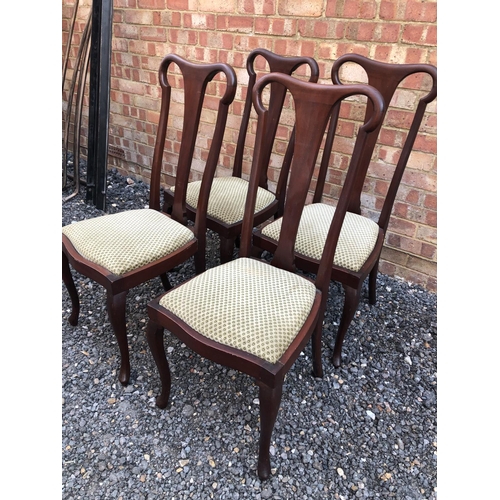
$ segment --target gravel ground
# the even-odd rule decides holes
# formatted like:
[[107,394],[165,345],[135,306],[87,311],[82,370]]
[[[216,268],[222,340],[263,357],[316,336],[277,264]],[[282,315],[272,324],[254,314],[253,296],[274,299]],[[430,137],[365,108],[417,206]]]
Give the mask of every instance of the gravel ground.
[[[393,498],[400,500],[437,499],[437,416],[436,295],[402,280],[381,275],[378,282],[378,300],[375,306],[368,305],[366,284],[358,311],[345,339],[342,367],[335,369],[330,360],[342,304],[342,288],[333,282],[324,326],[324,379],[313,378],[309,344],[287,375],[271,447],[273,476],[263,483],[255,475],[259,434],[258,389],[249,377],[202,359],[166,331],[165,340],[172,372],[172,388],[168,410],[155,407],[155,397],[161,389],[158,374],[146,341],[147,303],[163,291],[159,278],[129,291],[127,316],[131,364],[131,382],[127,388],[118,383],[119,351],[105,311],[105,295],[99,285],[75,273],[75,281],[81,297],[81,312],[78,327],[69,326],[70,300],[62,284],[62,497],[66,499],[242,499],[324,499]],[[148,187],[111,171],[108,177],[108,212],[115,212],[148,205]],[[103,213],[86,203],[80,195],[62,205],[62,225]],[[195,274],[193,259],[169,273],[173,285]],[[218,264],[218,237],[208,235],[207,266]],[[71,187],[63,192],[63,198],[71,193]]]

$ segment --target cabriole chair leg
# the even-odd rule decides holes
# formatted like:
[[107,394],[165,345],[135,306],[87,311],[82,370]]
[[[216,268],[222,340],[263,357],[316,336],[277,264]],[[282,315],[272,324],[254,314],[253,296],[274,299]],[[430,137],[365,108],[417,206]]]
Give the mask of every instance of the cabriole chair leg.
[[109,319],[117,340],[121,357],[121,363],[119,375],[119,380],[122,385],[127,385],[130,377],[130,365],[126,326],[126,299],[127,291],[125,291],[114,295],[109,292],[107,294],[107,308]]
[[337,368],[341,365],[341,354],[344,338],[347,331],[353,318],[359,303],[360,297],[360,289],[356,289],[348,286],[343,286],[345,293],[344,306],[341,319],[337,333],[332,360],[333,365]]
[[67,289],[71,300],[72,306],[72,311],[68,320],[71,326],[77,326],[79,316],[80,308],[80,304],[78,295],[71,272],[68,259],[64,252],[62,254],[62,273],[63,281]]
[[261,480],[267,479],[271,474],[270,456],[269,453],[272,433],[281,401],[283,380],[275,388],[271,388],[264,384],[258,382],[259,388],[260,416],[260,423],[261,429],[259,446],[258,471],[258,475]]
[[156,399],[156,405],[160,408],[166,408],[168,403],[171,385],[171,378],[169,366],[165,353],[163,340],[164,338],[164,329],[149,319],[147,327],[146,334],[147,341],[157,367],[159,374],[162,387],[160,395]]

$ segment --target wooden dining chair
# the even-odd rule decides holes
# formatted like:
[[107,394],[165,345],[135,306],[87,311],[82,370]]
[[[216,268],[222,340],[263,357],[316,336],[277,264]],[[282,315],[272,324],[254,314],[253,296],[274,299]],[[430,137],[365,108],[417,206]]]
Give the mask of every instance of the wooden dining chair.
[[[206,224],[206,209],[211,182],[218,160],[229,106],[234,97],[236,89],[236,76],[233,69],[225,64],[193,64],[174,54],[165,56],[160,66],[159,79],[161,90],[161,107],[151,174],[149,208],[133,210],[98,217],[73,223],[62,228],[62,276],[72,302],[72,311],[68,321],[72,325],[77,325],[79,314],[79,299],[70,268],[102,285],[107,292],[107,310],[112,328],[117,340],[121,356],[119,379],[122,384],[127,384],[130,376],[129,354],[126,331],[126,297],[128,290],[160,275],[165,290],[170,288],[167,272],[191,257],[199,258],[199,254],[205,252]],[[199,208],[193,228],[187,227],[185,215],[185,193],[206,89],[209,82],[220,74],[225,76],[226,85],[224,94],[219,100],[217,118],[201,189]],[[167,76],[167,72],[171,64],[178,65],[184,81],[184,121],[177,167],[176,192],[171,216],[160,211],[160,183],[169,113],[171,89]]]
[[[309,82],[317,82],[319,75],[319,68],[316,61],[309,57],[294,57],[282,56],[265,49],[259,48],[252,51],[248,56],[246,66],[249,78],[243,114],[239,131],[233,167],[232,176],[215,177],[209,199],[207,215],[207,227],[219,235],[220,243],[220,262],[225,263],[232,259],[236,241],[241,232],[245,201],[248,188],[248,181],[242,177],[243,163],[248,140],[248,130],[252,109],[252,90],[257,79],[256,64],[260,57],[266,61],[270,71],[291,75],[302,66],[308,66],[310,70]],[[257,225],[281,212],[283,205],[284,181],[286,177],[293,149],[293,132],[287,152],[275,192],[269,190],[267,167],[271,158],[273,143],[266,143],[264,152],[266,168],[262,170],[256,202],[255,223]],[[268,135],[275,137],[286,93],[284,88],[274,81],[270,86],[269,106]],[[200,186],[200,181],[195,181],[188,184],[186,209],[188,218],[194,220],[196,215]],[[175,188],[165,190],[164,209],[167,213],[172,205]]]
[[[428,93],[421,98],[410,122],[408,132],[401,148],[400,156],[391,178],[378,221],[374,221],[361,214],[361,195],[372,156],[383,123],[380,123],[375,133],[371,134],[362,153],[360,168],[351,193],[347,212],[330,273],[331,280],[341,283],[345,292],[344,306],[336,337],[332,361],[336,368],[341,365],[341,354],[344,338],[359,304],[362,286],[366,278],[369,277],[369,304],[376,304],[376,283],[379,260],[396,194],[399,186],[427,106],[437,96],[437,71],[434,66],[425,64],[394,64],[378,62],[357,54],[345,54],[334,63],[331,73],[333,83],[341,85],[340,68],[346,63],[357,63],[367,72],[368,84],[380,91],[385,103],[384,116],[393,97],[401,82],[409,76],[419,73],[431,75],[432,87]],[[295,248],[298,268],[310,272],[318,272],[320,260],[332,218],[336,210],[334,206],[321,202],[330,158],[331,146],[337,124],[339,106],[333,112],[312,203],[304,209]],[[278,220],[255,232],[256,245],[271,252],[276,250],[282,222]],[[368,102],[366,118],[370,117],[370,106]]]
[[[271,470],[269,451],[271,436],[281,400],[284,377],[313,335],[313,373],[322,377],[321,350],[322,321],[330,282],[330,269],[339,233],[367,138],[377,126],[382,115],[383,99],[376,90],[366,85],[323,85],[304,81],[279,73],[270,73],[258,80],[253,88],[253,101],[258,117],[255,147],[244,214],[240,250],[238,258],[210,269],[153,300],[148,305],[149,320],[146,334],[149,346],[158,369],[162,388],[155,402],[160,409],[167,407],[171,386],[170,368],[165,354],[164,329],[168,330],[198,354],[215,362],[248,375],[254,379],[259,387],[261,433],[257,468],[260,479],[268,478]],[[358,94],[367,96],[373,104],[370,118],[359,130],[351,162],[315,280],[295,272],[293,248],[302,210],[305,203],[316,160],[332,109],[336,102]],[[271,112],[262,102],[262,89],[276,82],[288,90],[293,99],[295,111],[295,150],[289,175],[283,217],[283,231],[271,263],[253,256],[252,232],[255,208],[262,173],[267,167],[267,147],[273,138],[268,135]]]

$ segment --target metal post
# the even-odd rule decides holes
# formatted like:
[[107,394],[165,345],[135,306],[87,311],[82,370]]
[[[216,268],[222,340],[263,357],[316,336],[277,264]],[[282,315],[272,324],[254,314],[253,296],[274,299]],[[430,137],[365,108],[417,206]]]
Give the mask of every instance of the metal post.
[[88,144],[86,201],[92,203],[101,210],[105,210],[106,194],[108,140],[110,89],[111,50],[113,5],[112,0],[93,0],[92,9],[92,24],[90,62],[89,120]]

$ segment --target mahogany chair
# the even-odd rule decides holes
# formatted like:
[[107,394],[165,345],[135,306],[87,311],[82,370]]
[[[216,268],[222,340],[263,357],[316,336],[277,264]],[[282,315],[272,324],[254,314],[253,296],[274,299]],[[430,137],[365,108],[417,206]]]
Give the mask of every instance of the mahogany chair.
[[[300,67],[306,65],[310,68],[309,82],[317,82],[319,75],[319,68],[316,61],[309,57],[292,57],[282,56],[258,47],[249,54],[246,65],[249,78],[243,115],[239,131],[232,174],[230,177],[215,177],[210,194],[207,215],[207,227],[217,233],[220,239],[220,259],[222,264],[232,259],[235,245],[241,232],[245,201],[248,188],[248,181],[242,178],[242,170],[245,146],[252,107],[252,90],[257,79],[255,63],[259,55],[267,61],[270,71],[291,75]],[[268,185],[267,169],[271,156],[273,143],[266,143],[265,160],[266,168],[262,171],[256,203],[255,216],[255,226],[282,211],[284,200],[283,196],[285,182],[293,148],[293,132],[287,151],[275,193],[271,192]],[[268,135],[275,137],[286,93],[285,89],[277,82],[273,82],[270,87],[269,106]],[[201,181],[195,181],[188,184],[187,193],[187,217],[193,221],[195,217]],[[176,188],[165,190],[164,203],[164,211],[169,212]]]
[[[193,64],[176,55],[167,55],[160,64],[159,77],[162,92],[161,108],[151,175],[149,208],[133,210],[94,218],[70,224],[62,228],[62,276],[72,301],[72,312],[68,320],[71,325],[77,325],[79,313],[79,299],[70,268],[94,280],[105,288],[107,293],[107,309],[111,325],[117,340],[121,356],[119,379],[122,384],[127,384],[130,376],[129,354],[126,331],[126,297],[128,290],[159,275],[166,290],[171,288],[166,272],[193,256],[197,259],[199,254],[204,252],[206,233],[206,210],[211,181],[217,164],[229,106],[234,97],[236,89],[236,76],[233,69],[225,64]],[[219,100],[218,114],[201,189],[199,209],[193,229],[187,227],[185,216],[185,194],[202,107],[207,84],[218,74],[224,74],[226,81],[225,93]],[[185,100],[183,129],[177,168],[176,193],[171,216],[160,211],[160,180],[169,112],[171,88],[167,76],[168,67],[173,63],[178,66],[183,76]]]
[[[215,362],[253,377],[259,387],[261,433],[257,468],[260,479],[268,478],[271,470],[269,451],[271,436],[281,400],[284,377],[312,336],[313,373],[322,377],[321,348],[322,321],[330,282],[330,268],[350,193],[368,136],[377,126],[382,115],[383,99],[376,90],[366,85],[338,86],[305,82],[284,74],[272,73],[262,77],[253,88],[253,101],[258,117],[256,140],[243,221],[239,258],[208,270],[151,301],[148,306],[147,340],[159,372],[162,388],[155,402],[160,409],[167,407],[171,386],[170,371],[164,348],[164,329],[168,330],[198,354]],[[371,118],[360,128],[344,186],[319,266],[319,271],[315,281],[295,272],[293,248],[301,214],[307,195],[317,156],[332,109],[336,102],[357,94],[366,95],[373,103]],[[261,101],[264,86],[278,82],[287,89],[293,98],[295,113],[295,151],[290,171],[283,216],[284,228],[271,263],[253,256],[252,231],[254,224],[254,213],[261,175],[266,168],[268,143],[274,139],[268,135],[271,114]]]
[[[411,75],[418,73],[427,73],[432,79],[432,88],[419,102],[402,148],[398,162],[393,172],[389,187],[377,223],[360,213],[361,196],[367,172],[382,124],[381,122],[373,135],[369,137],[361,159],[360,169],[354,184],[344,222],[330,273],[331,280],[342,283],[345,293],[345,300],[341,319],[337,333],[332,360],[335,367],[339,367],[341,363],[341,354],[344,337],[353,318],[359,303],[363,282],[369,276],[369,303],[373,305],[376,301],[376,281],[380,256],[396,194],[416,138],[427,104],[433,101],[437,94],[437,71],[434,66],[423,64],[393,64],[377,62],[356,54],[348,54],[341,57],[334,63],[331,74],[334,84],[342,84],[339,74],[340,67],[349,62],[357,63],[365,70],[368,78],[368,84],[380,91],[385,103],[384,112],[385,117],[388,105],[402,80]],[[298,267],[308,272],[318,272],[321,253],[327,237],[329,225],[335,211],[335,207],[321,202],[334,134],[337,124],[339,108],[337,107],[332,114],[332,118],[312,203],[305,208],[297,238],[296,254]],[[260,248],[272,252],[276,249],[282,221],[277,220],[256,233],[255,242]],[[365,115],[370,116],[370,102]]]

